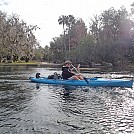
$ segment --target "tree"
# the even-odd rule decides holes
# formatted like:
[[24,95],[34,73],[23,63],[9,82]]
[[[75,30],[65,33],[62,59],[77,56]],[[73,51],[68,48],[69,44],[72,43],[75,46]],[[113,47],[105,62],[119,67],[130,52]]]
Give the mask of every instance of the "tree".
[[35,60],[38,61],[42,61],[43,59],[45,50],[40,46],[34,49],[36,50],[34,50],[35,56]]
[[63,27],[64,39],[63,37],[64,50],[66,51],[65,36],[65,26],[67,23],[67,16],[63,15],[61,15],[58,20],[60,26],[61,24]]
[[39,45],[39,43],[37,41],[35,36],[34,35],[34,30],[35,32],[38,28],[39,29],[36,24],[34,27],[33,25],[29,25],[29,27],[22,19],[20,22],[19,16],[17,14],[13,14],[7,17],[7,16],[4,12],[3,14],[0,10],[0,47],[3,49],[0,49],[1,55],[0,57],[7,56],[12,58],[14,54],[21,56],[26,56],[28,60],[34,56],[34,50],[35,46]]
[[83,20],[82,19],[78,19],[78,21],[77,19],[74,25],[71,30],[70,35],[71,40],[70,43],[71,47],[75,48],[76,47],[78,46],[81,40],[85,37],[86,37],[87,33],[87,29]]
[[62,61],[66,59],[65,52],[63,51],[62,44],[62,39],[65,37],[60,36],[62,37],[56,37],[52,39],[54,40],[50,42],[50,48],[51,54],[53,58],[52,58],[54,62],[58,62]]
[[[69,48],[68,46],[69,53],[70,55],[70,42],[71,30],[73,27],[75,23],[75,19],[73,15],[68,15],[67,18],[66,24],[68,28],[68,34],[69,38],[68,42],[69,42],[68,44]],[[70,59],[70,58],[69,57],[69,59]]]
[[1,47],[0,52],[0,63],[2,58],[7,52],[7,51],[6,47],[4,50],[4,45],[3,47],[4,43],[4,28],[6,24],[6,17],[7,17],[6,13],[4,13],[0,11],[0,49]]
[[50,50],[50,47],[46,45],[44,49],[44,53],[43,60],[45,61],[49,61],[49,63],[52,59],[52,54]]
[[95,52],[94,54],[96,48],[95,47],[95,42],[94,38],[91,34],[87,34],[89,35],[86,35],[86,37],[82,39],[80,43],[75,50],[77,52],[75,54],[77,58],[76,62],[77,60],[77,62],[86,64],[92,62],[90,61],[95,61],[96,56]]
[[92,21],[92,23],[90,26],[90,31],[94,36],[96,40],[97,50],[97,51],[98,58],[99,56],[102,61],[111,62],[115,62],[119,59],[123,60],[127,60],[125,58],[126,52],[127,52],[129,48],[129,44],[128,40],[130,39],[130,33],[132,26],[132,22],[129,18],[128,13],[124,7],[122,7],[118,10],[113,9],[115,8],[111,8],[107,10],[103,11],[99,17],[95,17]]

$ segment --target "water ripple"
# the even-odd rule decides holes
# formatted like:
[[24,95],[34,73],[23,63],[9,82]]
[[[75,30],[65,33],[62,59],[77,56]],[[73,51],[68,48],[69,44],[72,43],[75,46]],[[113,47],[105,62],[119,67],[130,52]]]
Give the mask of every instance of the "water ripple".
[[49,69],[37,68],[28,69],[22,68],[16,68],[11,70],[5,69],[7,71],[0,72],[0,134],[6,134],[10,133],[13,134],[17,133],[22,134],[24,133],[29,134],[33,133],[36,134],[42,134],[46,133],[53,134],[90,134],[105,134],[134,133],[134,93],[130,90],[123,88],[103,88],[99,87],[95,88],[85,87],[82,88],[78,87],[70,87],[58,86],[39,84],[29,82],[28,78],[35,75],[36,72],[40,72],[48,74],[53,73]]

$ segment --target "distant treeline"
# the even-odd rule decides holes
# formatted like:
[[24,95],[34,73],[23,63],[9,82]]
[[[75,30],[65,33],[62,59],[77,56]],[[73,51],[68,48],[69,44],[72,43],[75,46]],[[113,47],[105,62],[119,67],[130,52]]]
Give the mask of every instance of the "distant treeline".
[[[7,16],[6,13],[0,12],[0,58],[5,57],[17,57],[17,59],[25,59],[20,57],[25,57],[26,61],[31,60],[48,61],[58,63],[63,62],[68,59],[72,60],[75,63],[80,63],[89,65],[93,63],[112,63],[113,66],[119,65],[127,65],[127,63],[134,63],[134,19],[133,21],[134,13],[134,4],[131,5],[131,10],[129,13],[125,7],[122,7],[116,11],[113,7],[100,13],[100,15],[94,15],[94,17],[90,19],[88,27],[86,26],[84,21],[81,18],[77,19],[72,15],[62,15],[57,18],[57,23],[63,27],[63,33],[58,37],[54,37],[50,44],[42,48],[37,41],[35,36],[33,32],[39,28],[37,26],[27,25],[24,21],[19,19],[18,15],[12,14],[11,16]],[[45,39],[45,34],[44,37]]]
[[114,65],[119,65],[129,63],[134,63],[134,22],[133,18],[134,12],[134,3],[133,5],[132,3],[131,8],[132,6],[130,14],[126,9],[125,7],[121,7],[119,10],[115,10],[113,7],[107,10],[103,11],[100,15],[96,15],[90,20],[88,28],[86,26],[83,20],[81,19],[77,19],[72,15],[61,15],[58,20],[58,23],[63,26],[63,34],[62,34],[58,37],[53,38],[53,41],[50,42],[50,47],[46,46],[45,51],[44,60],[52,61],[57,62],[61,62],[67,59],[69,59],[76,63],[78,63],[89,64],[93,62],[98,63],[102,63],[106,62],[111,63]]

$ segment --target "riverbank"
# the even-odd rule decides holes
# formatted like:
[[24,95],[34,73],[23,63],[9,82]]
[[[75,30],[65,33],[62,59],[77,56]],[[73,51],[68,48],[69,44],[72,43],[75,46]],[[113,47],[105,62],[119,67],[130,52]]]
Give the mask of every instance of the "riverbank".
[[[14,62],[12,63],[0,63],[0,66],[31,66],[35,67],[33,66],[38,67],[51,67],[56,68],[58,68],[56,67],[61,68],[63,64],[52,63],[44,62]],[[100,68],[93,68],[83,67],[81,68],[80,69],[80,70],[85,72],[92,71],[99,71],[102,69]]]
[[[31,66],[36,67],[46,67],[57,68],[61,68],[63,64],[52,63],[46,62],[14,62],[12,63],[0,63],[0,66],[29,66],[33,67]],[[82,72],[98,71],[113,71],[111,70],[118,71],[132,71],[133,73],[134,69],[134,65],[133,64],[129,64],[131,65],[122,66],[114,68],[109,68],[106,66],[92,67],[93,68],[87,67],[82,66],[80,69]]]
[[63,66],[60,64],[51,63],[45,62],[15,62],[11,63],[0,63],[0,66],[32,66],[45,67],[54,67]]

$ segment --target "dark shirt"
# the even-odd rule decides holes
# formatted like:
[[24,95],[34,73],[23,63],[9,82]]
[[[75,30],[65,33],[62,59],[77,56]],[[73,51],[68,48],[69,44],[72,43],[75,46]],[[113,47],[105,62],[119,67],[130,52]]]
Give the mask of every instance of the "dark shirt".
[[69,67],[63,66],[62,69],[62,77],[63,79],[67,79],[75,75],[76,74],[72,73]]

